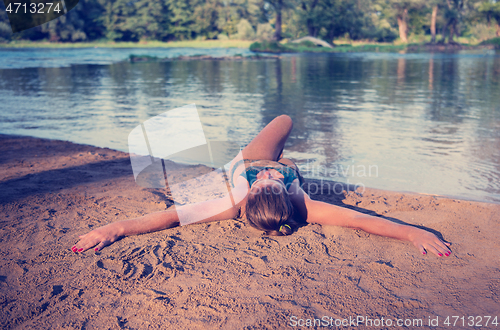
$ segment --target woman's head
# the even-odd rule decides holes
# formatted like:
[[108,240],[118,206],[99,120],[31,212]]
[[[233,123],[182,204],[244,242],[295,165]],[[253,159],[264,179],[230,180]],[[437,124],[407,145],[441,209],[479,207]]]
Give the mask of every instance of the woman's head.
[[246,217],[251,225],[256,228],[263,231],[268,235],[276,236],[285,235],[290,235],[293,230],[291,218],[293,214],[293,207],[286,189],[284,185],[274,180],[263,180],[254,183],[251,188],[249,193],[245,211]]

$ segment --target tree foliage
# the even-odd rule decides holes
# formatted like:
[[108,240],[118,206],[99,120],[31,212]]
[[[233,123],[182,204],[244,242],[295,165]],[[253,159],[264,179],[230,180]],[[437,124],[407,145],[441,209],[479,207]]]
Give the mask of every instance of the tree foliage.
[[102,18],[107,39],[118,41],[160,40],[164,40],[168,37],[169,17],[167,14],[168,3],[163,1],[157,1],[137,0],[133,1],[127,0],[116,0],[114,1],[108,1],[104,4],[105,8],[105,14]]
[[413,36],[432,35],[433,42],[438,34],[442,35],[439,42],[454,43],[457,36],[468,35],[479,26],[492,26],[500,36],[500,1],[496,0],[153,0],[80,0],[79,4],[66,15],[37,27],[15,34],[10,31],[8,18],[3,4],[0,4],[0,41],[22,39],[67,42],[91,41],[101,39],[117,41],[214,39],[220,38],[258,39],[263,40],[311,36],[321,38],[330,43],[336,38],[365,39],[380,41],[392,41],[397,38],[406,43]]
[[493,21],[496,25],[496,36],[499,37],[500,35],[500,2],[496,1],[490,1],[485,1],[478,4],[478,9],[479,15],[477,16],[484,18],[490,25]]

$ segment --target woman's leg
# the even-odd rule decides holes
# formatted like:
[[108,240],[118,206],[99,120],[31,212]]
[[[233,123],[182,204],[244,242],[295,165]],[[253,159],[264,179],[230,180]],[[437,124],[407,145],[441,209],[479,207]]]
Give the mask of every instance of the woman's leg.
[[243,159],[267,160],[271,160],[275,161],[279,159],[284,147],[286,141],[292,129],[293,125],[291,118],[286,115],[282,115],[272,120],[243,150]]

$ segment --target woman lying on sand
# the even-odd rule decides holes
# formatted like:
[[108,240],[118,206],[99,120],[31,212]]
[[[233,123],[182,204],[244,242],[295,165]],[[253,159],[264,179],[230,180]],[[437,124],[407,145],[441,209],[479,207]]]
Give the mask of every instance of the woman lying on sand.
[[[233,161],[230,173],[230,180],[233,186],[231,194],[226,197],[199,203],[170,208],[165,211],[149,214],[139,218],[115,222],[93,230],[85,235],[80,236],[80,240],[71,250],[76,253],[85,251],[93,247],[97,251],[123,237],[163,230],[179,225],[179,219],[199,218],[202,214],[217,214],[199,221],[191,221],[199,223],[237,218],[242,210],[250,225],[263,231],[267,234],[276,236],[289,235],[297,228],[297,223],[293,218],[299,217],[309,223],[340,226],[358,229],[374,234],[412,242],[424,255],[428,251],[440,256],[450,256],[449,243],[444,242],[432,233],[413,226],[395,223],[382,218],[368,215],[349,209],[310,199],[301,187],[302,179],[295,164],[290,160],[281,158],[283,148],[292,128],[292,120],[286,114],[276,118],[263,129],[242,151],[243,160]],[[235,206],[227,208],[228,202]]]

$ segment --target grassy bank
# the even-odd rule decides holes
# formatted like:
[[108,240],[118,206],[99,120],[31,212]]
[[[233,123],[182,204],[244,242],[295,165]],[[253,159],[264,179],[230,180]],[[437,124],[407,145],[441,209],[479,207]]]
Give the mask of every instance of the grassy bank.
[[421,43],[398,44],[386,43],[364,43],[360,42],[349,44],[335,44],[333,48],[321,47],[309,41],[305,41],[300,43],[279,43],[272,41],[253,42],[250,46],[250,50],[255,52],[270,53],[302,53],[306,52],[313,53],[325,53],[368,52],[420,52],[431,51],[440,52],[455,51],[469,49],[481,49],[486,48],[491,49],[495,48],[500,50],[500,38],[494,38],[483,42],[479,44],[463,43],[465,44],[431,44],[423,42]]
[[248,48],[253,41],[237,40],[207,40],[203,41],[193,40],[188,41],[176,41],[168,42],[152,41],[130,42],[97,42],[65,43],[45,42],[13,41],[6,43],[0,43],[0,47],[11,48],[97,48],[101,47],[106,48],[172,48],[176,47],[191,48]]
[[495,38],[483,41],[482,43],[481,41],[481,45],[491,45],[495,47],[496,49],[500,49],[500,37],[496,37],[498,38]]
[[482,42],[478,44],[468,43],[461,43],[460,45],[451,47],[435,45],[430,46],[424,42],[407,44],[387,43],[354,42],[346,43],[336,42],[333,49],[317,46],[311,42],[306,41],[298,44],[289,42],[281,43],[267,41],[257,42],[242,40],[198,40],[165,42],[155,41],[127,42],[109,42],[111,41],[72,43],[42,42],[18,41],[13,41],[6,43],[0,43],[0,47],[9,48],[121,48],[231,48],[249,48],[254,52],[277,53],[323,52],[334,52],[338,53],[349,52],[387,52],[418,51],[434,50],[436,51],[457,50],[460,46],[464,49],[484,48],[484,47],[500,49],[500,38],[494,38]]
[[336,45],[332,48],[317,46],[313,43],[309,41],[305,41],[300,43],[281,43],[265,41],[260,42],[256,42],[250,45],[250,50],[255,52],[278,53],[290,53],[313,52],[317,53],[332,52],[340,53],[341,52],[398,52],[406,49],[407,45],[398,45],[383,43],[369,43],[353,45],[347,44]]

